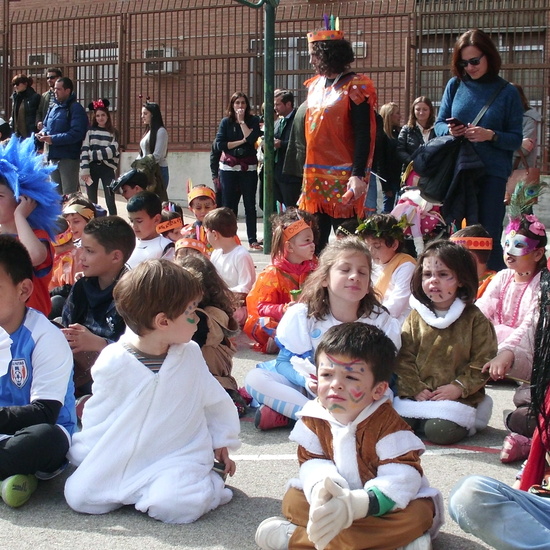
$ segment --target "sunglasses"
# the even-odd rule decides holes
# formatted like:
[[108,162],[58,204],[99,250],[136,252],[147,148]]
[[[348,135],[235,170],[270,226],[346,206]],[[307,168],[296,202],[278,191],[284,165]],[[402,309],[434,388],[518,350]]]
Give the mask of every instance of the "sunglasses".
[[47,80],[54,80],[58,78],[58,77],[54,75],[55,76],[47,76]]
[[458,66],[462,68],[466,68],[469,64],[473,66],[476,66],[480,64],[481,60],[484,56],[484,54],[481,54],[480,56],[472,58],[468,60],[464,60],[462,59],[457,62]]

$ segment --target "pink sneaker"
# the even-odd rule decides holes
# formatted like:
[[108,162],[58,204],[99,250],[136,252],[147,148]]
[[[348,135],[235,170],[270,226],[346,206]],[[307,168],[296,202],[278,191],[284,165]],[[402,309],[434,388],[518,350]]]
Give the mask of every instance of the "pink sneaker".
[[261,430],[267,430],[284,427],[288,426],[290,422],[289,418],[264,405],[261,405],[256,412],[254,421],[255,427]]
[[516,433],[511,433],[505,437],[500,455],[500,459],[502,463],[511,463],[526,459],[529,455],[531,444],[531,439]]

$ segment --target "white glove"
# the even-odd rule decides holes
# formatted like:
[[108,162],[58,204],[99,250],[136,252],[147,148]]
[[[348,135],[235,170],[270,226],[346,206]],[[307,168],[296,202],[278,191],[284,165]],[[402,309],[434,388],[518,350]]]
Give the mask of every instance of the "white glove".
[[363,518],[368,515],[370,500],[368,494],[364,489],[354,490],[345,489],[339,486],[329,478],[325,478],[324,486],[325,492],[318,491],[322,498],[326,498],[326,492],[333,497],[315,510],[310,508],[310,518],[306,530],[309,538],[318,550],[322,550],[344,529],[348,528],[354,520]]
[[310,519],[313,512],[314,511],[324,505],[328,500],[332,499],[333,495],[327,491],[325,487],[324,482],[319,482],[312,487],[310,499],[311,499],[309,513]]

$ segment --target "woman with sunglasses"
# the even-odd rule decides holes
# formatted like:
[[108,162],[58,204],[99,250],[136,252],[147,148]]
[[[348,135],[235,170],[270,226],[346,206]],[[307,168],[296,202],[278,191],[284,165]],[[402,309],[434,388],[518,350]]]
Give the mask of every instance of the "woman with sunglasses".
[[[518,91],[498,75],[502,62],[499,54],[489,35],[478,29],[471,29],[459,37],[454,47],[451,68],[454,75],[446,86],[435,127],[437,136],[449,134],[468,139],[474,147],[485,167],[485,175],[479,180],[477,201],[478,205],[478,220],[493,237],[493,248],[488,264],[491,269],[499,270],[504,268],[502,248],[500,244],[505,207],[504,200],[506,182],[512,170],[513,152],[521,146],[523,109]],[[481,110],[498,91],[496,96],[476,127],[471,124]]]
[[36,132],[36,118],[41,96],[32,88],[33,79],[24,74],[17,74],[12,80],[13,89],[12,102],[12,112],[10,121],[10,125],[14,134],[18,137],[25,138],[29,137]]

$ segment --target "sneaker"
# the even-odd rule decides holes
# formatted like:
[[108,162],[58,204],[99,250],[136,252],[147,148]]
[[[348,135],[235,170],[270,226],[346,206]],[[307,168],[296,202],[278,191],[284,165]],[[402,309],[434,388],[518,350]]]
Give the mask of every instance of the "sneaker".
[[262,550],[287,550],[290,538],[297,526],[282,517],[275,516],[264,520],[258,527],[255,536],[255,542]]
[[16,474],[18,475],[13,475],[3,480],[1,486],[1,496],[4,502],[10,507],[17,508],[25,504],[36,490],[38,483],[37,478],[33,475]]
[[76,399],[75,404],[76,411],[76,415],[78,420],[81,420],[82,418],[84,407],[86,403],[89,399],[91,396],[91,394],[86,394]]
[[522,460],[527,458],[529,454],[531,445],[531,439],[525,436],[515,433],[511,433],[505,437],[500,455],[500,459],[502,463],[510,463]]
[[398,550],[432,550],[432,546],[431,539],[429,533],[425,533],[421,536],[408,544],[397,549]]
[[269,337],[269,338],[266,345],[265,352],[267,354],[278,354],[280,350],[280,348],[272,337]]
[[38,471],[33,475],[39,480],[45,481],[53,479],[59,475],[67,468],[69,463],[66,459],[59,468],[52,472],[42,472]]
[[252,397],[247,391],[244,387],[242,387],[238,389],[238,392],[244,400],[246,402],[247,406],[250,405],[253,399]]
[[267,430],[289,426],[291,419],[262,404],[256,411],[254,422],[256,428],[262,430]]
[[230,396],[237,410],[239,418],[240,418],[246,414],[246,403],[244,399],[238,391],[230,389],[225,389]]

